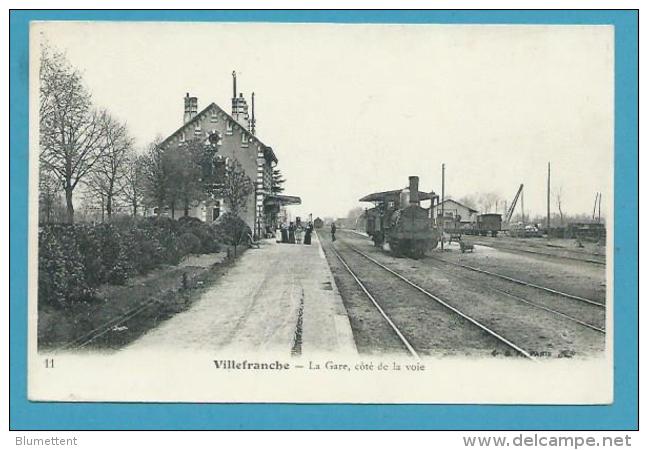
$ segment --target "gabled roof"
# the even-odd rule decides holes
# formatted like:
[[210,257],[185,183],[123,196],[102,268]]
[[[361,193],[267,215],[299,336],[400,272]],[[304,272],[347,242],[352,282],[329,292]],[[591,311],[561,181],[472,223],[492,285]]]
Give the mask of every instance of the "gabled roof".
[[451,202],[464,208],[465,208],[471,212],[478,212],[478,210],[476,210],[465,205],[455,200],[451,199],[447,199],[437,205],[436,208],[440,207],[440,205],[446,203]]
[[[367,202],[386,201],[386,198],[400,195],[401,189],[397,189],[399,190],[395,190],[373,193],[359,199],[359,201],[363,202]],[[419,191],[419,200],[422,201],[431,199],[431,195],[435,195],[425,192]]]
[[256,142],[262,146],[264,150],[264,154],[268,155],[276,164],[278,160],[274,152],[271,147],[266,145],[255,135],[250,132],[241,125],[228,113],[217,105],[217,104],[213,102],[195,115],[192,119],[185,123],[163,141],[160,145],[164,146],[170,143],[171,140],[182,132],[188,127],[194,124],[201,119],[202,116],[210,110],[214,109],[218,112],[224,114],[228,119],[232,121],[240,127],[243,133],[247,134],[249,142],[253,143]]

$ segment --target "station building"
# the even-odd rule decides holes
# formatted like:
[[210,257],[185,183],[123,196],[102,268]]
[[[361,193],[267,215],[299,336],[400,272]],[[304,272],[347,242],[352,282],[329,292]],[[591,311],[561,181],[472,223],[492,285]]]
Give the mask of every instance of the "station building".
[[442,212],[443,210],[444,222],[472,223],[476,221],[476,215],[478,211],[452,199],[447,199],[440,203],[436,204],[433,208],[433,215],[438,221],[442,216]]
[[[183,124],[160,144],[164,148],[186,145],[188,141],[196,140],[215,147],[214,166],[215,173],[224,173],[224,168],[234,160],[240,163],[245,173],[254,182],[254,192],[248,200],[248,205],[242,213],[241,217],[254,232],[256,236],[263,236],[266,227],[275,228],[281,208],[289,204],[298,204],[302,201],[296,196],[272,195],[272,173],[278,162],[275,152],[256,135],[256,119],[254,113],[254,91],[251,98],[251,112],[242,93],[237,92],[236,73],[232,72],[233,90],[231,113],[227,112],[217,104],[212,102],[202,110],[198,111],[198,99],[187,93],[183,100],[184,106]],[[204,201],[193,202],[188,215],[209,222],[214,221],[228,209],[222,198],[214,198]],[[185,212],[175,210],[174,217],[181,217]]]

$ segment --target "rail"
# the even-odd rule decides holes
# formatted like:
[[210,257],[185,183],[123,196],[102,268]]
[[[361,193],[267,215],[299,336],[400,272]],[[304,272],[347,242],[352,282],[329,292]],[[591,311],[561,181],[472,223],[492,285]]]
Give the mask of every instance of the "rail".
[[505,280],[514,283],[537,289],[567,298],[587,303],[600,308],[605,308],[606,305],[591,299],[559,291],[554,289],[517,279],[504,275],[467,265],[449,261],[445,259],[432,256],[428,256],[429,258],[469,270]]
[[[605,329],[579,319],[554,309],[531,301],[525,298],[502,289],[490,286],[484,286],[480,284],[480,288],[486,288],[504,295],[531,306],[562,317],[568,320],[600,333],[604,334],[606,333]],[[441,268],[437,266],[433,266],[437,269],[441,271],[447,275],[465,281],[466,279]],[[477,284],[477,281],[472,283]]]
[[368,255],[346,243],[344,245],[353,251],[412,287],[442,306],[458,315],[469,322],[526,358],[532,360],[536,359],[528,352],[505,337],[496,332],[485,325],[456,308],[437,296],[431,293],[422,287],[395,271],[387,267]]
[[335,248],[331,247],[333,252],[364,293],[370,300],[385,320],[387,322],[411,355],[420,360],[420,357],[411,344],[394,323],[385,312],[373,296],[362,282],[353,271]]

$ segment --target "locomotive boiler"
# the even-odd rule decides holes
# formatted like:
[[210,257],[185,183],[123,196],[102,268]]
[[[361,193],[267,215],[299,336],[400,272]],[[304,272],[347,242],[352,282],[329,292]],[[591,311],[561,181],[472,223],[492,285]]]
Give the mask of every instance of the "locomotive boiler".
[[[418,192],[419,177],[415,176],[409,176],[409,186],[403,189],[374,193],[361,198],[360,201],[374,203],[374,207],[366,211],[366,232],[372,239],[375,246],[381,246],[385,243],[389,244],[390,250],[394,256],[406,256],[417,259],[423,256],[426,251],[436,248],[440,237],[440,233],[434,224],[430,211],[438,200],[438,196],[433,193]],[[431,200],[430,208],[421,208],[420,201]]]

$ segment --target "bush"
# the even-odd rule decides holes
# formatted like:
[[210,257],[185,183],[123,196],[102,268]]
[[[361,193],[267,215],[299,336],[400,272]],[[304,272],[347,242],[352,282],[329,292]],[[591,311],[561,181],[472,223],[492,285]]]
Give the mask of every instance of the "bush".
[[39,301],[53,306],[62,307],[74,302],[91,300],[94,295],[94,291],[88,283],[86,277],[86,271],[79,247],[74,227],[66,225],[50,225],[39,229],[39,246],[38,289]]
[[62,307],[74,302],[91,300],[94,296],[95,288],[105,283],[124,284],[133,274],[144,274],[164,264],[177,265],[184,256],[190,253],[210,253],[220,250],[217,230],[196,218],[184,218],[177,221],[163,217],[142,219],[124,219],[105,224],[46,224],[39,227],[39,275],[38,290],[39,302]]
[[133,270],[140,274],[144,274],[160,265],[163,250],[156,234],[149,229],[142,227],[132,228],[129,233],[125,234],[125,241],[127,242],[128,254],[127,256],[132,263]]
[[251,233],[251,230],[243,220],[239,217],[230,213],[226,213],[221,216],[218,219],[213,225],[215,232],[219,239],[228,244],[234,247],[235,256],[237,247],[245,242],[248,233]]
[[[169,218],[150,218],[140,221],[137,226],[145,235],[147,240],[152,242],[147,246],[149,251],[153,250],[154,253],[150,257],[156,267],[163,264],[177,265],[184,255],[179,247],[177,237],[178,226],[177,221]],[[147,260],[148,256],[142,255]]]
[[180,234],[181,233],[190,233],[196,236],[200,242],[200,252],[205,253],[214,253],[220,251],[220,243],[217,234],[214,229],[204,222],[196,218],[190,217],[183,217],[178,220]]
[[191,233],[187,232],[181,235],[179,239],[179,246],[181,250],[184,254],[196,254],[200,253],[201,249],[201,242],[199,238],[195,235]]

